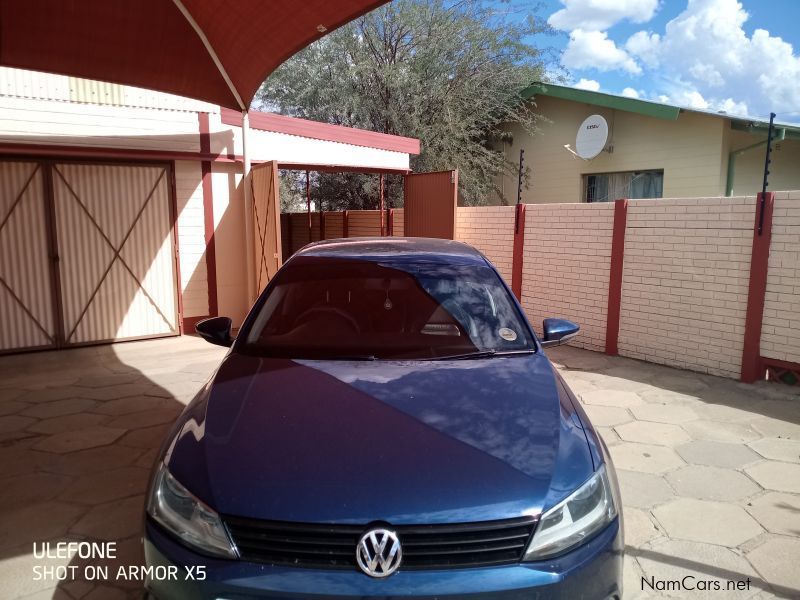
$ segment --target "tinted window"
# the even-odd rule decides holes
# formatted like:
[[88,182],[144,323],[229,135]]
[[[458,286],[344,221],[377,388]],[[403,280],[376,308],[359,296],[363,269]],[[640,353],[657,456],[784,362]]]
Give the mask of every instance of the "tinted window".
[[261,304],[251,330],[245,333],[245,349],[269,356],[338,359],[365,357],[389,359],[435,358],[488,350],[508,351],[534,348],[527,330],[500,279],[491,268],[483,266],[410,263],[396,264],[354,260],[297,257],[279,273],[268,295]]

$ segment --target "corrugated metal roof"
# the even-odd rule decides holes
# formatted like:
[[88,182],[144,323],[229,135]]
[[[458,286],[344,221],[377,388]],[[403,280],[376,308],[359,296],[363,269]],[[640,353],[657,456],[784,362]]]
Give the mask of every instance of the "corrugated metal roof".
[[[668,120],[676,120],[681,112],[693,112],[730,120],[734,129],[757,133],[766,133],[770,121],[747,116],[738,116],[722,112],[672,105],[589,90],[580,89],[543,82],[534,82],[520,93],[525,100],[541,95],[569,100]],[[800,137],[800,125],[789,123],[776,122],[775,127],[779,129],[786,129],[786,137]]]
[[218,106],[204,102],[161,92],[134,87],[67,76],[5,67],[0,67],[0,96],[4,96],[92,104],[146,108],[192,112],[219,112]]

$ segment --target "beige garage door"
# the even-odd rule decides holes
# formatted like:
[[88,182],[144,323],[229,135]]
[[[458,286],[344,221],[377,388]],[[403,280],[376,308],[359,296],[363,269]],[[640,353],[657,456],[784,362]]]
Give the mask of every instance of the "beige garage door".
[[54,302],[44,186],[44,173],[41,165],[35,162],[15,161],[2,161],[0,165],[0,352],[21,348],[53,347],[57,342],[57,329]]
[[0,258],[4,314],[8,296],[14,299],[15,312],[7,321],[25,323],[12,333],[0,330],[0,350],[42,346],[60,346],[173,335],[178,333],[177,277],[170,197],[170,173],[168,165],[133,165],[59,162],[36,163],[0,163],[4,169],[14,174],[14,184],[3,178],[2,207],[15,203],[13,191],[4,188],[23,188],[26,174],[30,171],[27,189],[18,194],[12,217],[0,231],[4,260]]

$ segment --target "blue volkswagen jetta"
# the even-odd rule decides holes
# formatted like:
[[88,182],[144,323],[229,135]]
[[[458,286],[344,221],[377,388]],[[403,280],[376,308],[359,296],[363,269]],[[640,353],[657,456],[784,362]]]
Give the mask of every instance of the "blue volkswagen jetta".
[[313,243],[294,255],[268,284],[233,341],[230,320],[220,316],[197,325],[198,332],[209,341],[232,348],[216,372],[176,422],[157,462],[146,507],[145,554],[153,573],[146,586],[155,598],[566,598],[620,598],[623,556],[621,508],[614,470],[605,447],[581,407],[541,349],[577,334],[578,326],[559,319],[544,320],[544,340],[539,342],[512,293],[491,264],[475,249],[453,241],[407,238],[359,238]]

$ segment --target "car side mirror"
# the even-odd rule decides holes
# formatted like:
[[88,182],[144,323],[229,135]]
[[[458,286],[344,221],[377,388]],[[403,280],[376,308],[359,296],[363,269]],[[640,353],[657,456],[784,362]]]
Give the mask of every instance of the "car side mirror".
[[541,345],[545,347],[557,346],[576,336],[580,329],[579,325],[565,319],[551,318],[543,319],[543,338]]
[[198,322],[195,327],[196,331],[203,339],[212,344],[226,347],[230,347],[233,343],[233,339],[231,335],[232,321],[229,317],[214,317]]

